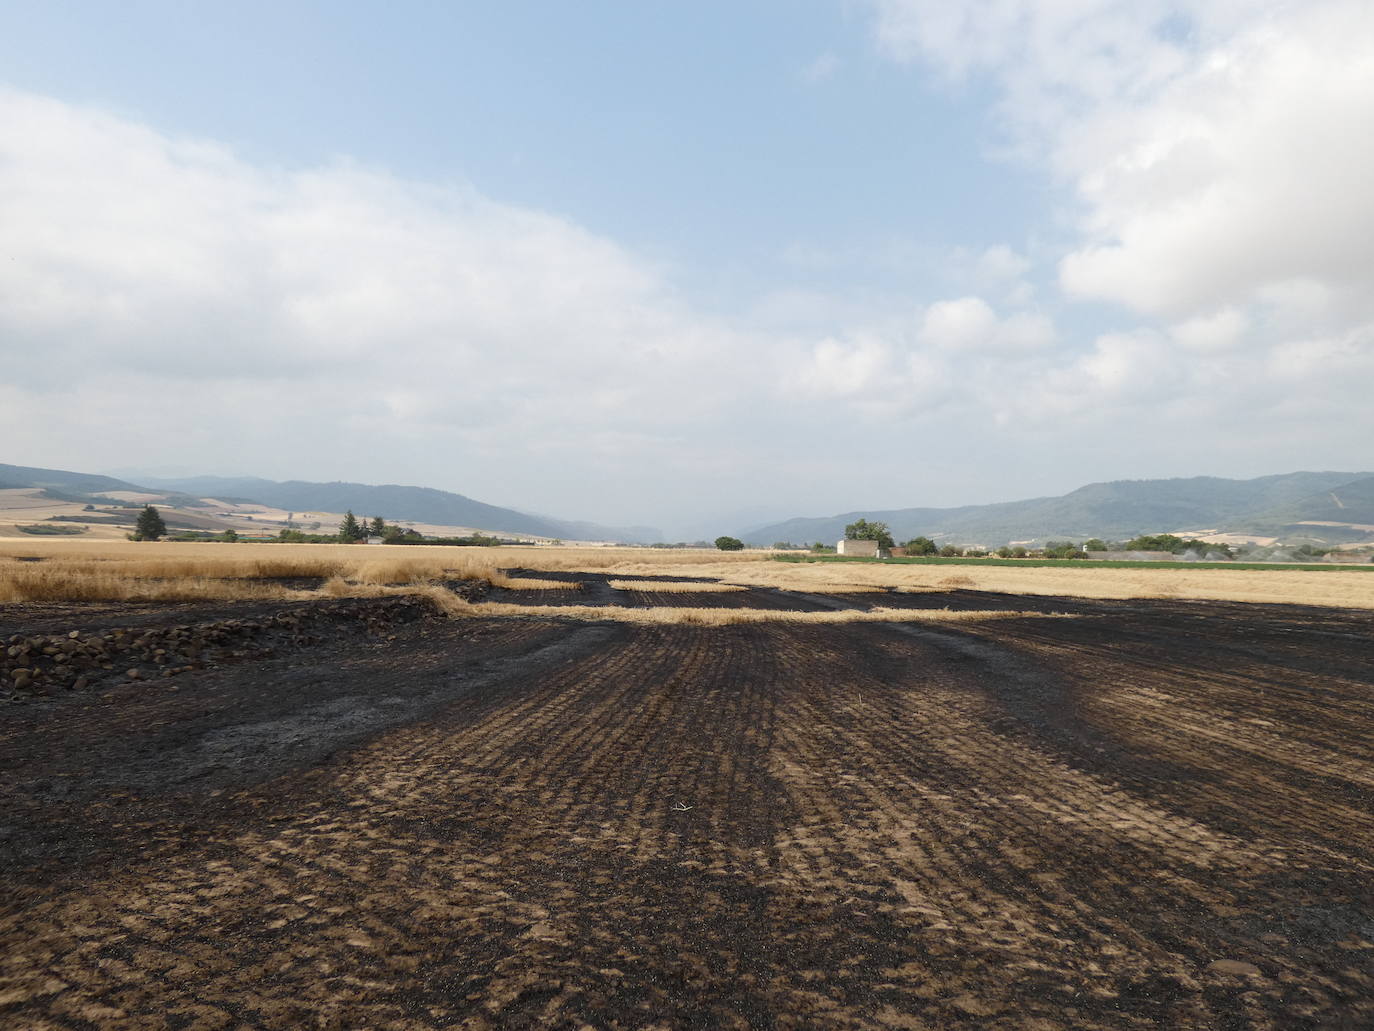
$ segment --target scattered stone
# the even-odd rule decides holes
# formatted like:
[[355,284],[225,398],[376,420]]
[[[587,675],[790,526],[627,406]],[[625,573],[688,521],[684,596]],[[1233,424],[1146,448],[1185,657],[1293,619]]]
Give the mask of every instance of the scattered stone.
[[125,675],[131,680],[137,680],[141,678],[141,672],[135,668],[130,668]]

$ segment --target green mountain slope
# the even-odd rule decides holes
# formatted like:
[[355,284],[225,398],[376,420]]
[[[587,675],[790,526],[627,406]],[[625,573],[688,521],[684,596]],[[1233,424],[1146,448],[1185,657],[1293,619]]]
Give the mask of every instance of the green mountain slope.
[[1254,522],[1259,526],[1286,526],[1308,521],[1316,521],[1374,525],[1374,477],[1365,477],[1321,490],[1290,502],[1281,503],[1257,516]]
[[[1313,499],[1371,477],[1368,473],[1332,472],[1297,472],[1244,480],[1209,477],[1092,483],[1063,496],[954,508],[917,508],[855,511],[829,517],[795,519],[750,530],[741,536],[751,543],[835,541],[843,535],[844,526],[861,516],[887,522],[898,541],[918,535],[943,536],[960,543],[998,545],[1014,540],[1060,537],[1078,539],[1093,537],[1117,539],[1182,529],[1256,529],[1267,513],[1286,512],[1283,522],[1294,522],[1293,513],[1319,510]],[[1271,517],[1266,525],[1280,525]]]

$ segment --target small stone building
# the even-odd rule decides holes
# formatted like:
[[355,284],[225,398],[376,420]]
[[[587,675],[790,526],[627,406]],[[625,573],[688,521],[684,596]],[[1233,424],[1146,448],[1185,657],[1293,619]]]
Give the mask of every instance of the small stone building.
[[839,555],[866,557],[884,557],[877,541],[871,540],[858,540],[844,539],[837,542],[836,550]]

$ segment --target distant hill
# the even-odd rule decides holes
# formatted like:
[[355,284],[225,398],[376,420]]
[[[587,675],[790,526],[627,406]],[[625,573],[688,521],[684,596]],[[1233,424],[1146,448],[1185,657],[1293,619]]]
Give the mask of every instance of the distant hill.
[[1326,521],[1374,525],[1374,476],[1367,476],[1312,493],[1291,501],[1279,504],[1255,517],[1258,524],[1281,525],[1310,521]]
[[307,512],[317,511],[336,512],[351,510],[360,516],[382,515],[386,519],[478,528],[491,533],[521,534],[576,540],[610,540],[631,543],[649,543],[660,539],[657,529],[649,527],[616,527],[537,516],[480,502],[462,495],[430,488],[394,485],[371,485],[347,482],[272,481],[267,479],[210,477],[168,478],[142,477],[149,487],[229,501],[250,501],[290,511]]
[[145,488],[111,477],[42,468],[0,464],[0,488],[45,488],[76,495],[87,495],[111,491],[141,491]]
[[1274,533],[1305,520],[1374,524],[1374,473],[1297,472],[1243,480],[1208,477],[1092,483],[1063,496],[952,508],[865,509],[828,517],[792,519],[747,531],[739,536],[751,543],[834,541],[843,536],[844,526],[861,517],[887,522],[898,541],[921,535],[945,537],[957,543],[995,546],[1014,540],[1099,537],[1111,540],[1182,529],[1213,529]]

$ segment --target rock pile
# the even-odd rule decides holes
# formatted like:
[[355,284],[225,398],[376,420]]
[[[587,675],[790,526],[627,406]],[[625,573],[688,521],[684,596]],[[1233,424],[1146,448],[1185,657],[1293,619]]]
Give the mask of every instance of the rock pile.
[[310,647],[328,636],[356,633],[381,634],[395,625],[438,616],[432,606],[419,598],[394,598],[326,601],[295,606],[272,614],[185,625],[37,635],[15,634],[0,646],[0,694],[15,698],[47,695],[64,690],[79,691],[117,679],[126,681],[165,677],[241,659],[272,657],[278,648]]

